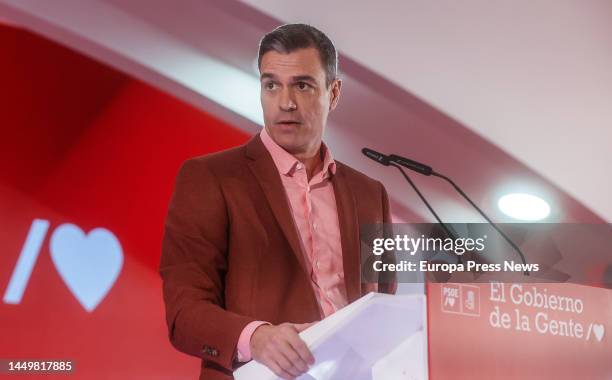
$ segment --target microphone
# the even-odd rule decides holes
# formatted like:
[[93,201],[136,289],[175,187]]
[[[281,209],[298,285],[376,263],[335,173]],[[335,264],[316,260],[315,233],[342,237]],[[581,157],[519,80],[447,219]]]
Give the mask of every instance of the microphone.
[[365,148],[362,149],[362,153],[369,158],[385,166],[389,166],[389,157],[383,154],[368,148],[363,147]]
[[428,176],[432,175],[434,172],[431,167],[421,163],[412,160],[407,158],[392,154],[388,156],[388,160],[396,163],[419,173]]
[[[429,166],[418,162],[395,154],[392,154],[386,157],[388,161],[388,165],[392,165],[395,163],[417,172],[424,175],[439,177],[447,182],[475,209],[506,241],[519,255],[524,265],[528,264],[527,263],[524,255],[517,245],[478,207],[456,183],[446,176],[436,172]],[[529,271],[525,270],[525,275],[529,275]]]
[[[427,207],[436,220],[442,227],[443,229],[450,238],[455,239],[458,237],[454,234],[444,222],[442,222],[438,215],[434,210],[430,204],[411,179],[406,173],[403,168],[390,160],[391,156],[388,156],[368,148],[362,148],[362,153],[369,158],[385,166],[392,166],[397,168],[401,173],[406,180],[411,186],[417,194],[422,201]],[[415,164],[419,164],[413,161]],[[407,162],[411,160],[406,160]]]

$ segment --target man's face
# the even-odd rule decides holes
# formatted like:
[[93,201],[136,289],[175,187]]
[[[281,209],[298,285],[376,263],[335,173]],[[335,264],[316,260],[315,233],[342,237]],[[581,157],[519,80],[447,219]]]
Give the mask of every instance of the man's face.
[[314,48],[306,48],[297,50],[288,54],[283,54],[272,50],[262,56],[260,67],[261,93],[261,100],[266,130],[273,140],[291,154],[309,157],[318,153],[329,111],[334,109],[339,98],[341,84],[340,80],[334,80],[328,88],[326,84],[326,75],[320,59],[318,51]]

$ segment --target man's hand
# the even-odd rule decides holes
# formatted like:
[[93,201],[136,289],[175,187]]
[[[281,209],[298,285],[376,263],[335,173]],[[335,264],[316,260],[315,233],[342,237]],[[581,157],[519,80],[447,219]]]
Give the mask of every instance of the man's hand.
[[276,326],[272,325],[261,325],[254,331],[251,337],[250,344],[251,354],[253,359],[265,365],[270,369],[278,376],[284,379],[293,379],[305,373],[314,362],[314,358],[303,340],[297,334],[310,326],[314,323],[299,324],[285,323]]

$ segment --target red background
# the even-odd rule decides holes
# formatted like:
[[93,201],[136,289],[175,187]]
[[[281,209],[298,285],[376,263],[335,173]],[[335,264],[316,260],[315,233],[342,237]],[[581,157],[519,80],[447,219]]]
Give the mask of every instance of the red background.
[[[154,88],[29,32],[0,25],[0,85],[0,251],[0,288],[4,294],[33,219],[38,218],[49,220],[51,224],[21,303],[14,305],[0,303],[1,335],[0,358],[20,358],[71,359],[76,361],[76,378],[98,379],[117,378],[198,378],[199,360],[177,352],[167,339],[158,267],[164,217],[178,167],[187,158],[235,146],[247,140],[246,134]],[[96,309],[89,314],[71,293],[56,270],[49,254],[49,235],[61,223],[75,223],[86,233],[97,226],[109,229],[120,240],[124,257],[123,268],[115,284]]]

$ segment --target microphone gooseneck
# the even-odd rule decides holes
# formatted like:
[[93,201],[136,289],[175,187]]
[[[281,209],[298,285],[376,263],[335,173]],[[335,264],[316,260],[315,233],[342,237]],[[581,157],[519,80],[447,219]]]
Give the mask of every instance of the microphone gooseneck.
[[[393,165],[395,163],[417,172],[424,175],[437,177],[442,179],[449,183],[490,225],[494,228],[519,255],[523,264],[527,264],[525,256],[517,245],[492,221],[468,196],[456,183],[446,176],[436,172],[429,166],[407,158],[393,154],[387,157],[389,165]],[[529,271],[525,270],[524,274],[529,276]]]

